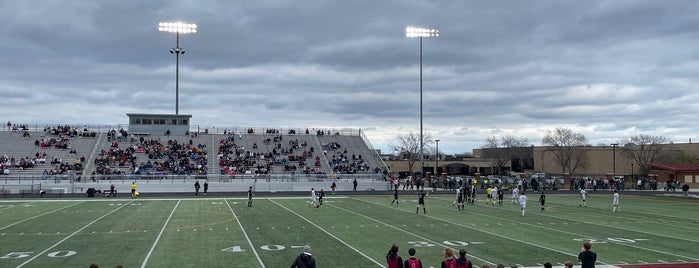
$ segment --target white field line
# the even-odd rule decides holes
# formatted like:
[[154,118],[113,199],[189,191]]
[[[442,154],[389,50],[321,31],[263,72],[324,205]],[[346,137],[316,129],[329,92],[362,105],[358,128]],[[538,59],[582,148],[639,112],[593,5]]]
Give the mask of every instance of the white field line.
[[165,222],[148,253],[147,254],[141,266],[141,268],[145,267],[153,251],[159,241],[159,240],[167,226],[172,216],[176,210],[179,205],[181,201],[178,201]]
[[[571,232],[565,231],[534,224],[507,219],[481,213],[471,211],[470,213],[476,214],[482,216],[496,219],[500,221],[504,221],[513,222],[537,228],[561,233],[571,235],[577,236],[581,238],[587,237],[589,236]],[[605,241],[607,242],[615,244],[634,248],[642,250],[645,250],[668,255],[697,260],[699,259],[667,252],[633,245],[628,243],[624,243],[612,241]],[[494,206],[495,209],[508,210],[504,207]],[[531,213],[536,215],[549,216],[544,214],[538,213]],[[479,204],[477,206],[492,207]],[[597,261],[604,264],[607,264],[603,262]]]
[[249,244],[255,256],[260,264],[261,267],[264,268],[266,267],[255,248],[245,230],[242,224],[239,220],[237,216],[230,205],[227,200],[224,200],[229,209],[233,214],[241,229],[241,230]]
[[17,268],[21,267],[32,261],[60,244],[83,230],[96,222],[110,215],[120,209],[130,204],[132,202],[129,202],[96,219],[64,238],[45,250],[37,254],[23,263],[17,266]]
[[[577,255],[551,248],[536,244],[506,236],[492,232],[480,229],[470,226],[448,220],[447,220],[424,214],[423,216],[431,218],[440,221],[449,223],[453,225],[461,226],[472,230],[480,232],[510,240],[536,247],[555,252],[565,255],[577,258]],[[354,199],[359,201],[368,203],[373,205],[385,207],[385,205],[382,205],[373,203],[359,199]],[[405,211],[404,209],[400,208],[400,210]]]
[[[232,200],[243,200],[247,201],[247,196],[243,197],[228,197],[224,196],[200,198],[193,197],[189,198],[150,198],[139,196],[138,200],[141,201],[195,201],[199,200],[204,201],[220,201],[221,199]],[[123,202],[131,199],[129,198],[124,199],[120,198],[87,198],[83,199],[55,199],[35,200],[31,200],[23,201],[24,203],[43,202],[49,203],[52,202]],[[273,200],[283,200],[306,199],[311,199],[307,196],[292,196],[288,197],[280,196],[278,197],[261,197],[261,198]],[[344,196],[334,196],[330,197],[325,197],[325,199],[345,199],[350,197]],[[7,200],[0,200],[0,203],[17,203],[17,201]]]
[[[534,227],[547,230],[566,234],[573,235],[583,238],[588,236],[587,235],[583,235],[571,232],[546,227],[535,224],[528,223],[511,220],[481,213],[475,212],[471,212],[471,213],[503,221],[513,222]],[[663,251],[646,248],[632,245],[628,243],[624,243],[611,241],[607,241],[607,242],[619,245],[631,247],[643,250],[653,251],[654,252],[669,255],[686,258],[697,260],[699,259],[694,258]],[[508,210],[504,207],[500,207],[496,206],[492,208],[504,210]],[[489,207],[489,206],[478,204],[478,206]],[[540,215],[548,216],[548,215],[537,213]],[[443,198],[439,200],[444,200]],[[604,264],[604,262],[599,262]]]
[[[329,206],[334,207],[347,212],[361,216],[389,227],[419,238],[425,241],[428,241],[446,248],[449,247],[454,247],[452,246],[448,246],[443,244],[413,233],[407,231],[402,229],[395,226],[370,217],[360,213],[343,208],[339,207],[335,205],[329,204]],[[477,259],[483,262],[493,265],[495,265],[495,263],[483,259],[471,254],[472,258]]]
[[604,224],[592,222],[587,222],[576,220],[560,217],[554,216],[547,214],[544,215],[544,216],[576,222],[585,223],[585,224],[601,226],[610,228],[619,229],[632,232],[642,233],[642,234],[658,236],[663,237],[674,239],[687,241],[692,242],[699,243],[699,240],[689,239],[670,236],[642,231],[640,230],[636,230],[625,228],[618,226],[612,226]]
[[9,209],[20,207],[20,206],[28,204],[28,202],[24,202],[26,203],[22,203],[12,206],[11,206],[0,208],[0,210],[4,210]]
[[60,208],[47,212],[31,217],[17,222],[11,224],[1,228],[0,229],[1,230],[5,229],[18,224],[46,215],[64,209],[80,204],[81,203],[76,203],[74,204]]
[[364,253],[355,248],[339,238],[314,223],[301,215],[291,210],[286,207],[275,201],[270,199],[269,201],[270,201],[283,208],[293,214],[301,218],[307,222],[325,233],[356,252],[363,256],[367,259],[373,262],[379,266],[379,267],[386,268],[382,264],[373,259]]

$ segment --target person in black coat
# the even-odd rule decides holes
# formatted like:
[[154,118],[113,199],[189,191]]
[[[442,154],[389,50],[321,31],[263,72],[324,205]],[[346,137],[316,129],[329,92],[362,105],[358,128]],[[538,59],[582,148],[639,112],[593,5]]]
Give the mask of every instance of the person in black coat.
[[309,245],[305,245],[303,249],[303,253],[300,254],[295,260],[290,267],[293,268],[314,268],[316,267],[315,260],[311,254],[311,248]]

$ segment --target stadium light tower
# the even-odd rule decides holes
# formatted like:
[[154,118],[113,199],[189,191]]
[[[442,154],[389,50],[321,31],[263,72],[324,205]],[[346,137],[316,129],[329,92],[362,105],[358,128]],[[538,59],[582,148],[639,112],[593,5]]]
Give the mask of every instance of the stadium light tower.
[[179,22],[161,22],[158,24],[160,32],[172,32],[176,33],[176,47],[171,49],[170,48],[170,53],[176,55],[176,113],[174,114],[179,114],[179,55],[185,53],[185,50],[179,46],[179,33],[196,33],[197,29],[197,25]]
[[419,111],[420,121],[420,149],[419,153],[420,163],[420,174],[421,178],[424,178],[423,169],[424,171],[423,152],[424,147],[423,142],[423,91],[422,84],[423,86],[422,72],[422,38],[435,38],[439,36],[439,31],[435,29],[431,29],[425,28],[408,26],[405,31],[407,38],[419,38],[419,62],[420,70],[419,68],[420,91]]

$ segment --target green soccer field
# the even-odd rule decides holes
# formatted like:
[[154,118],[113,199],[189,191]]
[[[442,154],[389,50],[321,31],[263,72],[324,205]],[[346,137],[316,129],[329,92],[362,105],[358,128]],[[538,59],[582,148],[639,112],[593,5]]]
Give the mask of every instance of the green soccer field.
[[547,212],[539,213],[538,195],[530,194],[527,213],[522,217],[518,207],[506,200],[503,206],[486,205],[482,200],[460,212],[452,205],[453,195],[431,195],[426,199],[427,213],[415,214],[416,200],[412,193],[402,192],[400,206],[391,206],[392,195],[356,196],[330,196],[321,208],[310,208],[306,197],[256,197],[252,208],[247,207],[246,200],[238,198],[102,199],[0,200],[0,267],[88,267],[91,262],[104,267],[115,267],[118,263],[128,267],[288,267],[306,244],[310,245],[319,267],[386,267],[385,254],[393,242],[400,247],[400,255],[406,258],[408,248],[413,247],[426,267],[440,267],[444,247],[466,248],[470,260],[477,265],[502,263],[508,266],[540,267],[545,261],[558,265],[567,260],[575,260],[584,240],[591,240],[600,265],[671,263],[685,264],[699,262],[699,201],[668,197],[621,195],[622,213],[611,213],[611,193],[597,193],[590,196],[587,207],[578,207],[578,195],[547,194]]

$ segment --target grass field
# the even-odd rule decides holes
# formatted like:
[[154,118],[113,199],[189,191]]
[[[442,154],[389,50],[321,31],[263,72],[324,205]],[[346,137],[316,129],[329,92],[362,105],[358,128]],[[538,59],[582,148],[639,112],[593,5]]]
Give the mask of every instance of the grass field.
[[308,198],[292,197],[256,197],[252,208],[248,208],[244,198],[125,199],[45,200],[0,200],[0,267],[87,267],[91,263],[98,263],[102,267],[115,267],[118,263],[128,267],[288,267],[302,250],[303,245],[309,244],[319,267],[386,267],[385,256],[391,244],[396,243],[400,248],[399,254],[406,259],[408,248],[414,247],[426,267],[440,267],[444,247],[465,248],[471,261],[480,267],[483,263],[538,267],[546,261],[558,265],[567,260],[575,260],[583,240],[591,240],[600,265],[649,264],[676,263],[694,267],[699,260],[699,201],[668,197],[621,195],[622,213],[611,213],[611,194],[607,192],[592,194],[588,201],[589,207],[578,207],[578,195],[547,194],[547,212],[539,213],[538,196],[530,193],[527,214],[523,217],[516,206],[506,202],[502,207],[485,204],[481,201],[460,213],[452,204],[453,195],[430,195],[427,199],[427,213],[415,214],[416,202],[413,193],[403,192],[399,207],[390,206],[392,196],[327,196],[325,205],[318,209],[308,207]]

